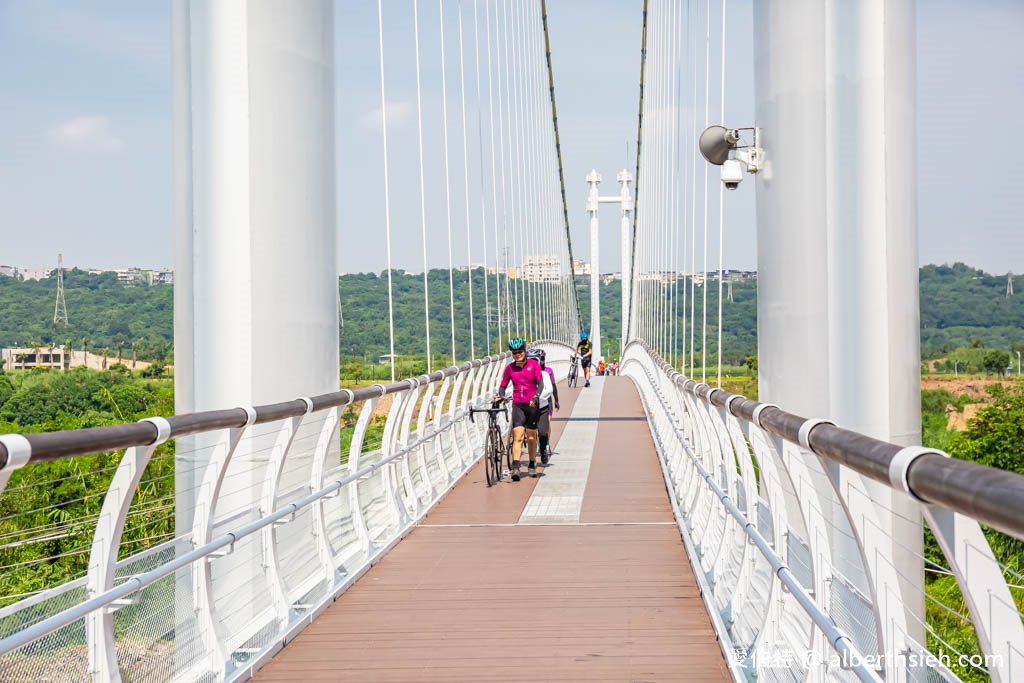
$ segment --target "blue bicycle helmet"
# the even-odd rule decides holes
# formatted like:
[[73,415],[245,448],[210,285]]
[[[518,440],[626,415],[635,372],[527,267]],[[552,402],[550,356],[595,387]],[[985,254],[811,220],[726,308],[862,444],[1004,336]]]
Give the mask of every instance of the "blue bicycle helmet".
[[541,357],[541,351],[537,349],[529,349],[527,353],[527,358],[531,358],[540,361]]
[[580,340],[585,342],[588,338],[588,334],[587,332],[584,332],[580,333]]
[[510,339],[508,343],[508,349],[511,351],[516,351],[525,349],[526,343],[524,338],[520,337],[516,337]]

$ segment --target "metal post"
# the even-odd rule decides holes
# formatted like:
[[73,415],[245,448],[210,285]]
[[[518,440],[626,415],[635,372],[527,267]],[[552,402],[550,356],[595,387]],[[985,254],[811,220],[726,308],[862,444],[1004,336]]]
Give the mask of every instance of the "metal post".
[[631,291],[631,214],[633,207],[633,202],[630,194],[629,185],[633,180],[632,174],[628,170],[624,169],[617,174],[617,179],[621,186],[621,207],[622,211],[621,226],[621,286],[622,290],[621,313],[620,357],[622,349],[629,340],[630,334],[626,327],[629,317],[629,302]]
[[[600,356],[601,351],[599,289],[599,203],[598,186],[602,180],[601,175],[595,170],[591,170],[587,175],[586,179],[590,187],[587,203],[587,210],[590,214],[591,246],[591,282],[590,341]],[[596,368],[596,358],[594,364]]]

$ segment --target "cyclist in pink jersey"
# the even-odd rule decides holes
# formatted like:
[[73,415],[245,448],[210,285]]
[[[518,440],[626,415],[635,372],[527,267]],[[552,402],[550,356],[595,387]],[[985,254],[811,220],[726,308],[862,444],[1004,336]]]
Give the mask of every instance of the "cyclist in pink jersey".
[[506,366],[502,378],[500,387],[493,397],[496,402],[505,396],[506,387],[511,383],[513,387],[512,425],[514,438],[512,452],[512,466],[511,477],[513,481],[519,481],[521,477],[520,469],[521,465],[520,459],[524,434],[527,441],[529,459],[528,476],[536,476],[536,458],[538,435],[537,430],[540,413],[540,397],[544,386],[541,368],[536,360],[527,358],[525,339],[517,337],[509,340],[508,347],[513,356],[513,361]]

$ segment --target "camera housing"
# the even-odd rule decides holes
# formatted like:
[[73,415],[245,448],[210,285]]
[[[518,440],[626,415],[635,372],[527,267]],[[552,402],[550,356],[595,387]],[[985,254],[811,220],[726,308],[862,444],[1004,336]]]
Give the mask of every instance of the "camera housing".
[[743,179],[745,167],[744,162],[734,159],[728,159],[723,162],[721,166],[721,180],[725,187],[730,190],[736,190]]

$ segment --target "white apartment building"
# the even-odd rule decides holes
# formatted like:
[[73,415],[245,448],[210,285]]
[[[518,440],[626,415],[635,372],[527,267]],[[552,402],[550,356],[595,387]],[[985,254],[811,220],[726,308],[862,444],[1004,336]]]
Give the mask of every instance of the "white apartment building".
[[589,276],[591,273],[591,268],[590,263],[579,259],[573,259],[573,267],[575,275],[578,276],[584,275]]
[[549,255],[533,255],[526,257],[521,267],[520,273],[523,280],[531,282],[556,282],[560,281],[561,275],[560,262],[557,256]]
[[36,280],[50,278],[51,268],[41,265],[36,265],[19,271],[22,278],[26,280]]

